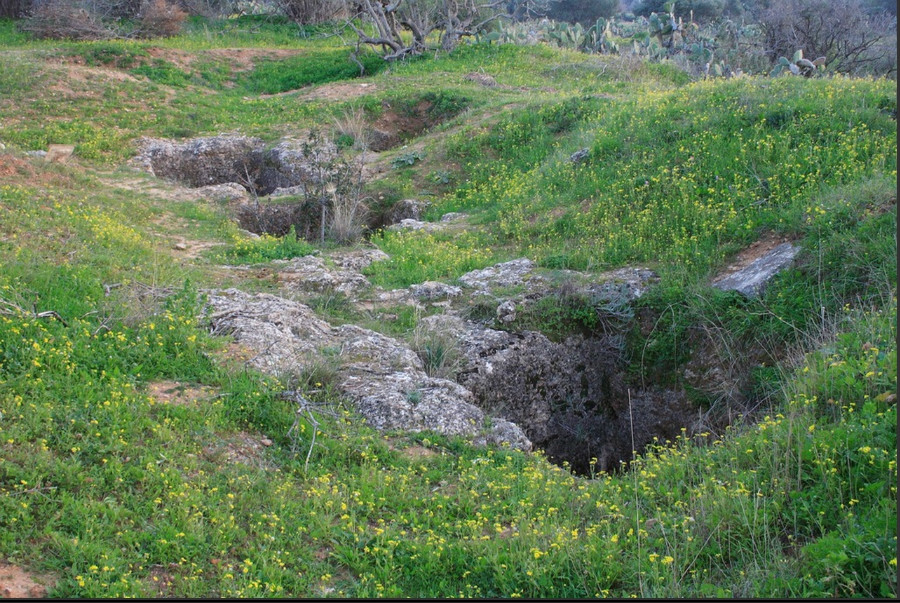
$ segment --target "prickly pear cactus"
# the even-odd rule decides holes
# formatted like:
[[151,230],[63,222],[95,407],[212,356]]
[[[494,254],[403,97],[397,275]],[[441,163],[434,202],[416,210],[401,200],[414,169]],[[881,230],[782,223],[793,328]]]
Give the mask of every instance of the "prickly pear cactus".
[[820,57],[812,61],[804,58],[802,49],[798,49],[790,60],[785,57],[779,57],[769,75],[773,77],[789,73],[793,75],[801,75],[805,77],[812,77],[824,71],[826,61],[826,57]]

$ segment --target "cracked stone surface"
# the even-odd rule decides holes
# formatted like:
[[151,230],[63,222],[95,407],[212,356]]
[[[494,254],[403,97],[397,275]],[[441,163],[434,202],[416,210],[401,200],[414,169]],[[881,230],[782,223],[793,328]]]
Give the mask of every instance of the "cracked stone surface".
[[472,271],[461,276],[459,280],[465,287],[482,291],[490,291],[491,289],[521,285],[533,272],[535,265],[532,261],[526,258],[521,258],[479,270]]
[[[265,294],[252,295],[232,290],[210,294],[212,332],[234,335],[237,342],[255,351],[249,364],[271,373],[298,372],[326,358],[335,364],[337,389],[346,394],[362,417],[377,430],[428,431],[469,438],[475,445],[504,444],[527,451],[537,445],[555,462],[567,461],[578,471],[586,472],[592,467],[611,470],[630,458],[633,447],[641,448],[655,437],[674,439],[684,426],[690,434],[696,417],[683,392],[628,386],[624,378],[621,335],[572,336],[558,343],[534,331],[503,331],[463,318],[468,299],[486,295],[497,304],[496,323],[514,326],[517,308],[554,293],[561,283],[602,303],[605,298],[626,304],[641,296],[659,277],[645,268],[629,267],[594,275],[571,271],[538,274],[532,261],[522,258],[462,275],[459,287],[432,281],[392,291],[369,289],[360,303],[430,303],[443,298],[444,313],[422,317],[417,323],[423,335],[439,335],[457,343],[461,362],[454,381],[427,375],[421,358],[404,342],[352,324],[334,328],[300,303]],[[356,250],[330,258],[333,266],[314,256],[290,261],[291,270],[304,265],[328,287],[335,286],[323,275],[355,271],[383,257],[377,250]],[[521,287],[514,300],[503,298],[500,289]]]
[[281,284],[289,289],[297,289],[308,292],[323,292],[334,291],[352,297],[371,286],[367,278],[354,269],[336,268],[329,267],[322,258],[315,256],[305,256],[289,260],[276,262],[281,265],[278,272],[278,279]]
[[350,397],[360,414],[377,429],[412,431],[432,430],[444,434],[479,438],[479,442],[504,443],[520,449],[530,450],[531,443],[520,428],[507,421],[486,421],[485,412],[473,404],[473,395],[468,389],[453,381],[430,377],[425,373],[421,359],[406,345],[390,337],[353,325],[335,328],[319,318],[305,305],[268,294],[248,294],[235,289],[208,292],[210,332],[220,335],[231,335],[236,341],[255,352],[248,364],[270,374],[298,373],[320,361],[327,350],[338,363],[339,389]]

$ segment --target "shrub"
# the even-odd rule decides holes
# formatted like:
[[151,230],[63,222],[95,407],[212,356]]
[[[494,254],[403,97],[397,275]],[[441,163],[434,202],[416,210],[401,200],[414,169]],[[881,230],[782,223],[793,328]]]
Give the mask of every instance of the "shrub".
[[285,16],[299,25],[309,25],[321,23],[335,18],[341,11],[343,7],[343,3],[339,0],[278,0],[277,5]]
[[332,117],[332,123],[334,127],[336,142],[341,146],[341,140],[350,140],[348,145],[358,150],[364,150],[368,149],[368,126],[364,112],[360,107],[355,110],[346,109],[340,117]]
[[180,7],[166,0],[144,0],[138,16],[139,22],[137,33],[140,37],[148,38],[155,37],[171,37],[180,33],[187,15]]
[[23,21],[21,28],[35,37],[45,39],[99,40],[111,37],[112,33],[100,20],[95,13],[87,10],[79,5],[63,0],[46,0],[36,6],[28,17]]
[[[725,9],[723,0],[678,0],[675,4],[675,12],[677,16],[686,20],[692,16],[694,20],[705,21],[719,18]],[[642,0],[634,9],[634,14],[648,16],[652,13],[669,13],[664,7],[668,0]]]
[[866,14],[859,0],[773,0],[767,9],[760,14],[760,23],[764,28],[766,50],[773,61],[782,56],[790,57],[798,50],[803,50],[805,55],[811,58],[824,57],[830,70],[853,74],[869,73],[886,74],[896,71],[896,43],[891,43],[896,33],[896,18],[884,13],[877,17]]
[[220,18],[229,14],[234,14],[239,7],[239,3],[234,0],[180,0],[181,7],[190,15],[195,15],[204,17],[208,19]]
[[32,0],[0,0],[0,19],[13,19],[20,18],[27,14],[30,8],[31,8]]
[[586,27],[594,24],[600,18],[609,19],[617,13],[619,8],[619,0],[552,0],[547,4],[546,16],[551,19],[573,23],[580,23]]

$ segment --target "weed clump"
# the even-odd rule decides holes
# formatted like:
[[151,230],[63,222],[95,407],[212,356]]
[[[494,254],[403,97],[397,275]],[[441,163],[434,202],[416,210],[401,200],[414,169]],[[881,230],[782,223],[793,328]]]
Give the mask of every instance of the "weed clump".
[[451,333],[439,328],[424,328],[420,323],[414,331],[412,338],[412,348],[423,362],[426,373],[432,377],[454,379],[462,366],[462,355],[457,337]]

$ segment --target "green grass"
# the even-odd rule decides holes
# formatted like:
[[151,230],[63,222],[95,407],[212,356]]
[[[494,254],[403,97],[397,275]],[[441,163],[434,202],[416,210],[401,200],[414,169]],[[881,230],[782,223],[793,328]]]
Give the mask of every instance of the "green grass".
[[274,94],[298,89],[306,86],[320,84],[375,74],[387,67],[387,63],[373,53],[361,53],[359,60],[363,67],[362,74],[359,66],[351,60],[346,49],[337,49],[330,51],[324,51],[313,54],[305,54],[287,59],[267,61],[258,65],[250,72],[240,78],[239,84],[249,92],[256,94]]
[[[243,18],[218,24],[194,19],[183,36],[140,44],[34,42],[0,22],[0,138],[9,148],[0,166],[14,166],[0,189],[0,560],[54,576],[52,597],[596,597],[896,597],[896,123],[889,114],[897,93],[891,82],[850,79],[748,79],[691,83],[676,67],[534,47],[464,46],[452,54],[393,65],[371,76],[372,95],[329,103],[258,97],[251,90],[280,91],[347,78],[336,41],[277,21]],[[308,254],[314,246],[292,238],[237,239],[223,208],[110,186],[135,179],[128,170],[109,171],[131,155],[131,142],[143,135],[188,136],[236,130],[274,141],[361,106],[374,118],[388,104],[424,97],[451,121],[424,144],[423,159],[386,175],[372,190],[396,200],[443,182],[431,218],[455,209],[473,214],[466,226],[442,233],[377,233],[371,240],[392,257],[365,270],[372,283],[390,289],[428,280],[452,281],[467,271],[525,255],[548,269],[600,270],[638,263],[660,271],[661,283],[638,300],[626,322],[629,379],[677,385],[701,337],[713,334],[735,362],[761,350],[772,356],[751,370],[752,399],[765,405],[724,431],[652,446],[623,472],[579,477],[535,454],[481,447],[433,434],[379,434],[362,423],[337,395],[329,362],[290,380],[262,376],[229,359],[228,339],[209,336],[202,289],[229,284],[255,290],[266,267],[231,273],[216,262],[251,264]],[[767,232],[795,238],[804,251],[755,301],[710,289],[709,278],[741,249]],[[521,310],[516,328],[536,328],[557,337],[605,328],[596,301],[564,293]],[[235,47],[288,48],[300,53],[241,74],[208,55],[183,68],[146,59],[149,46],[195,51]],[[334,324],[354,323],[410,338],[422,311],[409,306],[388,309],[397,319],[358,311],[344,297],[324,294],[307,301]],[[75,54],[99,69],[144,70],[140,77],[77,82],[54,60]],[[63,167],[26,159],[17,152],[56,142],[76,144],[76,161]],[[162,381],[210,388],[206,396],[186,405],[162,404],[150,392]],[[324,410],[307,467],[312,426],[280,393],[297,386]],[[172,251],[173,237],[201,238],[224,246],[192,261]],[[473,70],[492,74],[502,86],[491,90],[462,79]],[[440,373],[443,341],[420,346]],[[567,157],[581,147],[591,150],[587,161],[574,166]],[[384,164],[412,150],[388,151]]]
[[387,287],[402,287],[428,280],[451,280],[469,271],[482,268],[501,261],[495,251],[488,247],[480,247],[478,237],[466,234],[450,235],[420,231],[383,231],[372,240],[392,258],[374,263],[363,271],[374,283]]
[[[470,182],[441,208],[445,210],[478,210],[496,227],[491,232],[546,264],[567,248],[578,248],[566,263],[577,269],[614,267],[629,263],[678,264],[689,274],[705,273],[723,261],[727,246],[750,243],[762,230],[794,232],[813,203],[812,196],[827,186],[839,186],[874,174],[889,173],[896,161],[895,122],[872,106],[873,100],[893,93],[888,82],[836,80],[810,82],[760,79],[730,82],[700,82],[675,91],[641,95],[641,99],[618,103],[594,101],[594,107],[580,105],[591,117],[581,118],[561,105],[546,104],[525,112],[513,112],[481,136],[459,133],[453,158],[473,164]],[[593,138],[589,161],[574,166],[566,155],[576,150],[559,132],[575,125]],[[534,220],[554,208],[556,219]],[[489,164],[476,161],[484,153],[496,159]]]
[[264,234],[255,239],[248,239],[235,234],[232,245],[217,254],[218,258],[224,261],[235,262],[241,264],[263,263],[272,260],[299,257],[311,254],[315,249],[313,245],[297,237],[292,225],[287,235],[280,237]]

